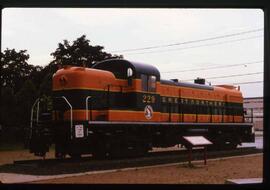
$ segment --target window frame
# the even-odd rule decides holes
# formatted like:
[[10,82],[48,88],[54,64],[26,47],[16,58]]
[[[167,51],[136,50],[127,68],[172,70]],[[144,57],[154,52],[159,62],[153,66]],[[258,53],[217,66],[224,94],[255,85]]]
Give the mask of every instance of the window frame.
[[154,75],[141,74],[141,87],[142,91],[147,92],[156,92],[157,82],[157,77]]

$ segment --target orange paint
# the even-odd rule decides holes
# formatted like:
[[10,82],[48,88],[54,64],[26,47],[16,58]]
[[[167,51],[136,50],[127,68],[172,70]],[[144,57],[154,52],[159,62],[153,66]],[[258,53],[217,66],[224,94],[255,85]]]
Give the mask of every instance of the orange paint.
[[[106,71],[88,68],[76,67],[68,67],[58,70],[53,77],[53,91],[75,89],[86,89],[104,91],[108,90],[115,92],[139,92],[147,94],[158,94],[161,96],[172,97],[172,99],[177,98],[184,98],[224,102],[243,103],[243,98],[241,92],[229,86],[219,86],[213,87],[213,90],[201,89],[197,89],[189,87],[183,87],[160,84],[160,82],[156,82],[156,92],[146,92],[142,91],[142,81],[139,79],[133,79],[132,86],[128,86],[127,80],[120,79],[116,79],[113,73]],[[92,110],[92,120],[121,121],[133,121],[156,122],[216,122],[214,123],[223,122],[242,122],[242,116],[229,116],[205,115],[185,114],[171,113],[173,114],[156,112],[154,111],[151,119],[146,119],[144,111],[120,110]],[[73,120],[86,120],[86,110],[73,110]],[[68,110],[64,115],[65,120],[70,120],[70,113]],[[88,113],[88,117],[90,120],[90,110]],[[59,119],[55,115],[54,119]]]

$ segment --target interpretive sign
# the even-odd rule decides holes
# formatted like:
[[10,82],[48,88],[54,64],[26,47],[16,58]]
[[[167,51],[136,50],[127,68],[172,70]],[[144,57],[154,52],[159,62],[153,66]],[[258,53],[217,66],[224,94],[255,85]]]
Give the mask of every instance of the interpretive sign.
[[204,149],[204,164],[206,165],[207,156],[206,154],[207,146],[212,144],[213,143],[204,137],[202,136],[183,136],[183,138],[185,141],[185,143],[189,151],[188,155],[189,157],[189,166],[191,166],[192,154],[192,148],[195,147],[203,147]]
[[213,143],[209,141],[209,140],[202,136],[184,136],[183,138],[192,145],[195,146],[201,146],[210,145]]

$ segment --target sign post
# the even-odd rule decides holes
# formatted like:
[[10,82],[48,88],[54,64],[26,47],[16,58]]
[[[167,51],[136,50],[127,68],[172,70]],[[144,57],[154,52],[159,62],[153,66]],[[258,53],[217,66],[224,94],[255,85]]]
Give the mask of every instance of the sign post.
[[190,166],[191,166],[192,156],[192,148],[195,147],[203,147],[204,149],[204,163],[206,166],[207,162],[207,146],[212,144],[213,143],[204,137],[202,136],[183,136],[183,138],[188,149],[189,165]]

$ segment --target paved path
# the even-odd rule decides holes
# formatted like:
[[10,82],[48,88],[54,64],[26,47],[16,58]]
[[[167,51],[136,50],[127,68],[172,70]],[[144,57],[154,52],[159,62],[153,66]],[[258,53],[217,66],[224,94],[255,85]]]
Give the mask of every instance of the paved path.
[[225,184],[226,183],[227,184],[258,184],[263,182],[262,179],[263,178],[249,178],[245,179],[230,179],[226,180]]

